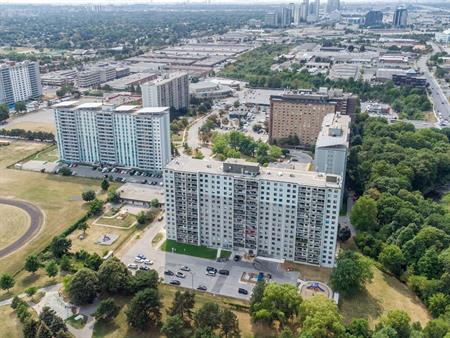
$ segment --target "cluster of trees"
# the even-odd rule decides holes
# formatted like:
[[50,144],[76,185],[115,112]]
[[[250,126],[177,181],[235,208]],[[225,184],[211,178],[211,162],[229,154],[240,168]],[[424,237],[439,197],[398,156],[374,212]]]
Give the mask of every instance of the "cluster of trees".
[[[267,283],[261,280],[255,287],[250,302],[250,314],[253,322],[265,324],[279,329],[280,333],[279,337],[288,338],[318,338],[327,337],[350,338],[408,338],[412,337],[433,338],[443,338],[450,330],[450,316],[444,317],[430,321],[423,330],[419,323],[414,323],[406,312],[399,310],[390,311],[383,315],[380,321],[372,331],[366,318],[354,318],[350,323],[346,324],[333,301],[321,295],[317,295],[307,300],[301,298],[296,287],[288,284]],[[349,265],[341,262],[349,274],[355,275],[351,270]],[[340,260],[349,260],[355,254],[351,253],[344,256]]]
[[275,62],[274,57],[289,50],[289,46],[283,45],[272,45],[268,46],[263,46],[240,56],[236,62],[227,66],[219,75],[233,78],[242,79],[248,81],[250,86],[255,87],[278,88],[289,88],[293,89],[326,87],[333,88],[339,88],[357,95],[364,101],[371,100],[375,100],[392,105],[395,110],[400,113],[402,117],[413,119],[419,119],[423,118],[423,112],[431,110],[431,104],[427,96],[425,89],[408,87],[397,87],[391,82],[376,85],[372,85],[368,82],[363,80],[346,79],[332,80],[325,75],[321,74],[311,74],[305,70],[299,71],[301,64],[293,64],[290,69],[286,69],[281,71],[275,70],[270,70],[270,66]]
[[189,124],[189,122],[187,118],[185,117],[182,118],[173,120],[170,125],[171,132],[175,134],[177,134],[184,130]]
[[224,134],[222,133],[215,133],[212,140],[213,144],[212,151],[222,160],[229,158],[240,158],[241,156],[250,157],[254,157],[259,164],[266,164],[275,161],[283,155],[282,149],[274,145],[269,145],[261,141],[257,141],[241,132],[236,131],[232,131]]
[[386,120],[360,115],[353,128],[352,145],[348,165],[348,181],[351,187],[359,195],[363,195],[356,201],[351,214],[351,221],[358,231],[356,242],[362,253],[379,261],[385,269],[407,283],[418,295],[429,308],[432,314],[436,317],[450,312],[450,215],[444,206],[430,199],[425,198],[425,194],[432,192],[435,187],[448,181],[450,170],[450,147],[449,140],[450,130],[425,129],[417,130],[410,124],[404,123],[388,124]]
[[[0,129],[0,135],[7,136],[7,137],[23,139],[29,140],[44,141],[50,141],[54,142],[55,141],[55,137],[53,133],[48,132],[36,131],[30,131],[22,129],[9,129],[11,130],[4,129]],[[0,115],[1,117],[1,112]]]
[[213,135],[213,130],[219,127],[220,125],[220,120],[218,115],[217,114],[216,114],[209,115],[204,124],[200,127],[199,132],[199,139],[204,143],[206,143],[210,141]]
[[0,105],[0,122],[5,120],[9,118],[9,109],[7,105],[3,103],[1,104]]

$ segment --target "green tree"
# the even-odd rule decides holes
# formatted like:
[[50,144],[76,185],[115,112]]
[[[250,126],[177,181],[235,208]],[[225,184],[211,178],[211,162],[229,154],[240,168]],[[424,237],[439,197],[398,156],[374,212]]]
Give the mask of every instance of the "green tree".
[[52,278],[56,276],[58,273],[58,266],[55,260],[51,260],[46,266],[45,269],[48,276]]
[[101,321],[108,322],[112,320],[119,314],[120,310],[120,306],[119,306],[115,303],[113,298],[108,298],[101,301],[94,314],[93,315],[97,321]]
[[252,294],[250,300],[250,313],[253,319],[254,316],[259,307],[263,297],[265,288],[267,283],[263,280],[259,281],[258,281],[252,292]]
[[40,321],[45,324],[45,325],[53,335],[51,336],[57,337],[55,336],[59,337],[61,332],[62,333],[68,332],[68,329],[62,318],[59,317],[54,310],[47,306],[45,306],[42,310],[39,316]]
[[101,212],[103,211],[104,203],[103,201],[96,199],[94,199],[90,202],[89,207],[89,213],[92,215],[97,215]]
[[186,322],[190,322],[192,319],[192,313],[195,303],[195,293],[190,291],[181,292],[177,290],[173,299],[171,308],[167,311],[170,316],[178,316]]
[[215,303],[208,302],[204,304],[201,308],[197,310],[194,317],[195,329],[209,329],[213,331],[219,328],[221,321],[221,312],[219,306]]
[[54,237],[50,245],[50,249],[52,253],[56,258],[60,258],[63,256],[68,254],[72,244],[71,240],[64,237]]
[[63,176],[71,176],[72,174],[72,170],[70,168],[66,167],[61,167],[63,168],[59,169],[59,174],[61,174]]
[[372,337],[372,333],[370,329],[369,324],[367,319],[360,318],[356,318],[351,321],[351,322],[347,327],[346,329],[349,334],[353,337],[362,338],[368,338]]
[[440,318],[429,321],[423,331],[423,336],[426,338],[448,338],[450,331],[450,322],[442,318]]
[[380,322],[381,326],[385,327],[389,327],[393,328],[396,332],[399,338],[406,338],[410,337],[411,329],[410,323],[411,319],[407,313],[401,310],[391,310],[385,315],[381,318]]
[[112,203],[116,203],[116,204],[120,202],[120,194],[116,191],[110,191],[108,194],[108,202]]
[[161,305],[160,296],[157,289],[147,289],[140,291],[134,296],[129,304],[128,309],[126,313],[128,324],[132,327],[144,330],[150,326],[153,327],[158,327],[161,322],[161,311],[160,313]]
[[99,283],[97,275],[94,271],[86,268],[82,268],[75,273],[68,286],[67,291],[71,301],[73,304],[80,305],[89,304],[93,302],[97,295],[98,287]]
[[398,338],[397,332],[391,327],[382,327],[374,333],[372,337],[373,338]]
[[321,295],[316,295],[310,299],[306,300],[300,305],[299,316],[299,320],[302,327],[302,333],[307,333],[312,337],[341,337],[345,331],[345,326],[336,306],[333,301]]
[[377,226],[377,206],[375,201],[371,198],[367,196],[362,196],[357,200],[352,209],[350,217],[351,222],[357,229],[362,230],[376,230]]
[[160,205],[160,203],[158,199],[156,198],[152,199],[150,202],[150,206],[154,208],[158,208]]
[[86,231],[89,227],[90,226],[86,223],[88,222],[80,222],[78,225],[78,229],[82,231],[83,232],[83,236],[85,236],[86,232]]
[[136,217],[137,222],[141,225],[142,225],[146,224],[147,220],[147,219],[146,215],[144,211],[140,211]]
[[3,103],[4,104],[0,104],[0,121],[3,121],[9,118],[9,110],[7,105]]
[[224,338],[239,338],[240,336],[239,322],[236,315],[230,310],[229,309],[225,309],[221,311],[220,320],[220,330]]
[[28,255],[25,261],[25,270],[32,273],[33,274],[39,269],[40,265],[38,258],[36,255]]
[[0,288],[3,290],[7,290],[8,293],[10,288],[11,289],[14,286],[15,282],[14,278],[10,275],[6,273],[0,276]]
[[157,289],[159,282],[159,278],[158,274],[156,270],[142,271],[144,270],[138,270],[134,276],[129,277],[128,287],[128,291],[134,294],[137,292],[142,290],[146,288]]
[[109,188],[110,184],[107,179],[103,179],[101,183],[101,188],[103,191],[107,191]]
[[161,329],[161,332],[168,338],[185,338],[186,336],[185,331],[184,333],[185,326],[185,322],[177,315],[173,316],[171,316],[167,318],[164,324]]
[[96,194],[95,191],[91,190],[89,190],[82,193],[82,199],[87,202],[92,201],[96,198]]
[[24,102],[23,101],[19,101],[15,103],[15,111],[17,112],[21,112],[26,111],[26,106]]
[[333,288],[347,295],[352,294],[364,288],[366,283],[370,282],[373,278],[373,274],[371,270],[371,265],[369,261],[353,251],[345,251],[340,254],[337,260],[337,264],[335,269],[333,269],[331,276],[331,283]]
[[433,294],[428,300],[428,307],[431,313],[434,317],[438,317],[443,314],[444,314],[448,305],[450,305],[450,297],[442,292],[440,292]]
[[301,304],[302,300],[298,292],[298,290],[295,286],[288,284],[282,284],[272,283],[267,285],[264,291],[262,299],[254,316],[254,320],[260,320],[271,324],[278,321],[282,327],[291,319],[298,314],[299,306]]
[[115,257],[111,257],[102,263],[99,269],[98,274],[99,285],[101,290],[112,294],[120,292],[126,291],[128,286],[130,276],[129,272],[127,268],[119,259]]
[[403,270],[403,267],[406,261],[402,251],[397,245],[391,244],[385,246],[379,256],[378,259],[383,265],[386,269],[398,276],[400,276]]
[[72,271],[72,266],[71,261],[69,256],[65,255],[60,259],[60,267],[61,271],[70,272]]

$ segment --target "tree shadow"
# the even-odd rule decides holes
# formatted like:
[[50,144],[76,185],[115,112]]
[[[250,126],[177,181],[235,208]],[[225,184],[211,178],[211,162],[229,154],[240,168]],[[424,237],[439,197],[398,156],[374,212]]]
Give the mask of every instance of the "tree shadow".
[[339,307],[343,314],[344,318],[347,322],[354,318],[364,318],[370,321],[379,318],[383,313],[383,309],[382,305],[379,300],[375,298],[365,289],[358,291],[355,294],[347,296],[341,296]]

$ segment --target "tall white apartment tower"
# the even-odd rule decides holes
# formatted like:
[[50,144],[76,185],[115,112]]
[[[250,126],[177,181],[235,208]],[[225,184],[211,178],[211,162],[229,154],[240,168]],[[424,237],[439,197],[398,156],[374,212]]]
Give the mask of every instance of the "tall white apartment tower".
[[175,72],[166,74],[154,80],[145,83],[141,85],[142,98],[144,107],[169,107],[176,110],[187,109],[189,104],[189,81],[187,73],[181,72]]
[[351,121],[350,116],[337,114],[329,114],[325,116],[322,124],[322,128],[318,136],[315,147],[314,167],[317,172],[321,172],[327,174],[334,174],[342,177],[342,195],[344,192],[346,168],[349,146],[350,124]]
[[331,267],[335,265],[339,209],[341,193],[341,177],[296,169],[264,168],[254,163],[233,159],[222,162],[210,160],[198,160],[185,157],[172,160],[164,170],[164,181],[166,201],[167,238],[185,243],[245,252],[252,252],[258,256],[281,260],[287,260],[320,266]]
[[11,62],[0,64],[0,104],[5,103],[9,106],[13,106],[16,102],[39,98],[42,94],[42,88],[38,62],[22,61],[24,62]]
[[71,163],[106,164],[143,170],[160,172],[171,159],[170,128],[169,107],[152,107],[142,108],[131,105],[125,105],[116,107],[99,103],[87,103],[79,105],[77,101],[69,101],[53,105],[57,130],[57,142],[61,160]]

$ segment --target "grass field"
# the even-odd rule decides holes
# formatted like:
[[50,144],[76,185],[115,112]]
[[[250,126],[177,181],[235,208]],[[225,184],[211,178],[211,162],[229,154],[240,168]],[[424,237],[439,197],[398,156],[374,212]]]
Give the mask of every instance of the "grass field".
[[36,155],[33,159],[36,160],[51,162],[55,162],[59,160],[59,156],[58,149],[56,145],[54,145],[47,148],[41,152],[37,154]]
[[431,318],[425,307],[413,292],[395,278],[384,273],[374,267],[373,269],[374,277],[373,281],[367,286],[367,290],[356,295],[350,298],[341,298],[340,308],[346,321],[350,321],[353,318],[358,318],[362,317],[368,319],[371,326],[374,327],[384,313],[390,310],[399,309],[406,311],[410,316],[414,322],[418,321],[424,326]]
[[12,308],[8,305],[6,306],[0,306],[0,322],[1,338],[23,338],[22,330],[22,326]]
[[99,180],[86,179],[77,177],[65,177],[54,175],[10,169],[6,167],[46,147],[46,144],[18,141],[12,141],[10,146],[2,147],[0,154],[0,193],[2,197],[25,200],[35,204],[43,210],[45,217],[43,228],[37,236],[29,243],[14,253],[0,260],[0,273],[7,272],[13,273],[17,271],[23,266],[24,258],[31,253],[41,250],[48,244],[52,237],[58,234],[81,217],[87,210],[87,205],[81,200],[81,193],[89,189],[96,190],[102,199]]
[[51,132],[55,134],[56,132],[56,128],[54,124],[50,123],[27,122],[16,122],[18,123],[13,123],[7,126],[5,129],[22,129],[32,131]]
[[[111,323],[101,324],[97,323],[94,328],[93,338],[133,338],[156,337],[164,337],[156,332],[144,332],[128,328],[125,312],[126,306],[129,302],[129,297],[116,298],[118,304],[122,306],[121,312],[115,320]],[[274,333],[270,328],[253,325],[247,312],[233,310],[238,318],[241,331],[242,338],[256,337],[263,338],[273,337]],[[246,302],[230,298],[216,296],[206,293],[196,292],[196,308],[200,307],[207,302],[213,302],[217,303],[222,307],[230,307],[230,303],[247,306]],[[169,308],[176,291],[180,289],[167,285],[160,285],[160,291],[164,308],[161,312],[163,316],[163,321],[167,316],[166,309]]]
[[198,257],[209,259],[216,259],[217,255],[217,250],[215,249],[199,246],[192,245],[181,243],[171,240],[167,240],[160,246],[161,250],[168,252],[175,252],[181,254]]
[[128,213],[125,218],[121,219],[117,218],[118,217],[112,218],[106,217],[102,217],[97,220],[96,221],[97,224],[116,226],[126,228],[130,227],[130,226],[136,222],[136,217],[133,215]]
[[19,238],[25,233],[29,226],[31,221],[29,216],[26,212],[19,208],[13,206],[5,205],[0,205],[0,248],[4,248],[6,246]]

